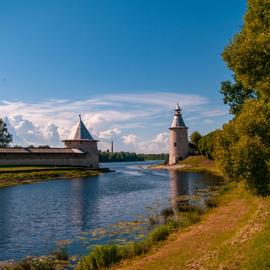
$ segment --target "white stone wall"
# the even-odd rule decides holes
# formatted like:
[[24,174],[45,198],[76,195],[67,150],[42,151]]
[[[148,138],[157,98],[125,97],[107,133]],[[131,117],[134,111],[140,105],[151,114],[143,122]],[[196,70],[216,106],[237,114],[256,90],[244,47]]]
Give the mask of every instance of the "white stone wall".
[[170,128],[169,150],[169,164],[172,165],[176,163],[180,160],[188,156],[189,151],[188,140],[188,132],[187,128],[181,127],[176,127],[174,128]]
[[93,168],[98,168],[99,166],[99,155],[96,141],[77,141],[73,140],[75,141],[65,141],[65,146],[68,148],[77,149],[82,150],[82,151],[87,153],[87,161],[86,161],[88,165],[86,166]]
[[34,165],[55,166],[78,166],[89,167],[89,160],[86,155],[84,158],[77,157],[74,157],[56,158],[57,154],[53,154],[53,157],[42,158],[38,158],[33,154],[34,155],[30,154],[28,158],[23,158],[20,154],[16,154],[13,158],[0,159],[0,166],[29,166]]
[[16,153],[0,154],[0,166],[20,166],[24,165],[29,166],[33,165],[56,166],[79,166],[93,168],[99,168],[99,155],[96,141],[65,141],[65,147],[69,148],[82,150],[85,154],[67,153],[48,153],[44,154],[40,153]]

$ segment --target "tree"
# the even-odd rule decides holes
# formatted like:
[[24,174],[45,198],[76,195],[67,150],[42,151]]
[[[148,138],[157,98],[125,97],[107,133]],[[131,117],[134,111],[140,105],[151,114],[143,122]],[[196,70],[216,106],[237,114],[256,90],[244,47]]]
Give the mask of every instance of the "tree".
[[241,81],[246,88],[256,89],[260,93],[269,97],[270,95],[270,0],[248,0],[248,9],[244,20],[244,24],[241,30],[233,39],[223,52],[223,58],[229,67],[234,73],[237,80]]
[[223,129],[216,134],[215,143],[215,150],[214,154],[215,158],[223,172],[229,179],[240,181],[243,180],[246,182],[248,188],[254,193],[260,195],[267,195],[270,191],[270,107],[269,103],[262,99],[258,100],[252,100],[245,102],[239,115],[235,119],[224,125]]
[[255,92],[253,89],[249,88],[245,88],[241,82],[235,79],[234,83],[230,81],[223,81],[221,84],[221,88],[220,93],[224,95],[223,100],[224,104],[228,104],[230,108],[230,113],[234,115],[236,115],[240,112],[243,105],[246,100],[255,98],[256,96]]
[[217,131],[214,131],[207,134],[200,139],[198,143],[198,149],[201,154],[205,156],[209,159],[213,159],[213,157],[214,141],[215,135]]
[[198,147],[198,143],[199,141],[202,137],[202,136],[198,131],[194,131],[190,136],[190,138],[193,144],[197,147]]
[[12,141],[12,135],[8,132],[6,124],[1,118],[0,121],[0,147],[8,147],[8,146]]

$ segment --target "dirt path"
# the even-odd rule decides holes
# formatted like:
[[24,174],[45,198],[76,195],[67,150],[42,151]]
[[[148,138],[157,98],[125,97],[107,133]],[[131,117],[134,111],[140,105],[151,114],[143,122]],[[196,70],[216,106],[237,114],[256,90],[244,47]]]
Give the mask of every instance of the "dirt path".
[[149,270],[182,269],[246,269],[240,267],[240,263],[243,258],[247,242],[264,229],[265,224],[269,217],[269,201],[252,197],[246,194],[243,195],[241,190],[236,190],[234,194],[229,196],[222,201],[220,206],[208,213],[199,224],[193,226],[181,232],[172,235],[172,239],[166,242],[162,247],[151,254],[143,258],[138,258],[133,261],[124,262],[121,266],[116,267],[116,269],[135,270],[141,270],[145,269]]

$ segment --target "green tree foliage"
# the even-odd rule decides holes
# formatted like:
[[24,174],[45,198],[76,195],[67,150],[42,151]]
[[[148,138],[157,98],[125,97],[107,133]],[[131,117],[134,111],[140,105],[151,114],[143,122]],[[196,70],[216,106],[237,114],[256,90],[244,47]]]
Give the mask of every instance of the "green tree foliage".
[[245,17],[244,24],[241,30],[233,39],[223,52],[223,57],[228,66],[234,73],[236,78],[243,83],[244,87],[255,89],[263,94],[270,96],[270,0],[248,0],[248,10]]
[[245,103],[240,114],[235,119],[224,125],[223,130],[219,131],[216,136],[215,149],[215,158],[226,176],[230,179],[239,181],[243,180],[246,181],[247,186],[253,193],[261,195],[269,194],[270,176],[270,104],[261,100],[250,100]]
[[12,141],[12,135],[8,132],[6,124],[1,118],[0,121],[0,147],[8,147],[8,146]]
[[198,147],[198,143],[199,141],[202,137],[202,136],[198,131],[194,131],[190,136],[190,138],[193,144],[197,147]]
[[138,154],[131,152],[117,152],[113,153],[107,152],[100,152],[99,155],[100,162],[121,162],[136,161],[155,160],[167,160],[168,158],[168,154]]
[[213,159],[214,140],[214,137],[216,133],[216,131],[212,132],[211,132],[201,138],[198,143],[198,149],[201,154],[205,156],[209,159]]
[[242,107],[244,103],[247,99],[251,99],[256,97],[255,92],[255,91],[250,88],[245,88],[241,82],[237,80],[236,79],[234,83],[230,81],[223,81],[221,84],[221,88],[220,93],[224,95],[223,100],[224,104],[228,104],[230,108],[230,113],[234,115],[236,115],[240,112]]

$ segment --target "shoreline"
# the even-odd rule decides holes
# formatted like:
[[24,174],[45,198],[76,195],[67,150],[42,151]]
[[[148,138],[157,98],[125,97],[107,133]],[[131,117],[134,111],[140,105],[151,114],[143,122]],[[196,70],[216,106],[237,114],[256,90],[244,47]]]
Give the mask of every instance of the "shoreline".
[[66,179],[70,178],[72,179],[84,177],[98,176],[99,174],[109,172],[113,172],[112,170],[105,168],[93,169],[73,167],[62,167],[64,168],[59,167],[55,168],[45,167],[31,167],[6,167],[0,168],[0,188],[15,186],[36,183],[44,181],[48,181],[62,179]]
[[161,164],[148,167],[151,169],[162,170],[174,170],[182,172],[206,173],[209,173],[214,174],[219,176],[223,176],[222,174],[217,167],[215,163],[215,161],[207,159],[207,158],[201,155],[197,155],[199,156],[190,156],[186,158],[175,165]]
[[[219,206],[208,206],[204,209],[196,208],[185,209],[175,212],[173,216],[168,215],[168,222],[162,223],[152,229],[142,240],[133,242],[129,244],[106,244],[97,246],[109,250],[113,247],[120,248],[123,252],[130,249],[142,249],[147,248],[148,250],[137,256],[136,255],[129,258],[121,259],[118,263],[110,265],[108,269],[117,269],[128,263],[135,261],[142,257],[147,257],[160,248],[161,248],[176,234],[188,229],[193,226],[200,223],[203,218],[214,208]],[[30,256],[22,260],[12,260],[0,261],[0,270],[2,265],[7,270],[14,270],[19,269],[17,267],[24,263],[31,265],[37,264],[44,265],[50,265],[58,268],[52,268],[55,269],[64,270],[67,266],[71,269],[86,270],[91,268],[85,268],[81,264],[93,251],[93,250],[87,255],[79,256],[77,257],[73,255],[66,255],[68,256],[67,260],[60,260],[56,259],[53,251],[50,255]],[[219,190],[220,193],[217,197],[218,200],[224,196],[222,190]],[[162,210],[167,210],[170,208],[165,208]],[[101,267],[96,269],[106,269]],[[161,213],[159,217],[163,217]],[[216,195],[212,196],[216,198]],[[166,231],[164,236],[164,230]],[[147,247],[149,244],[149,250]],[[172,222],[169,221],[171,218]],[[146,248],[144,245],[146,243]],[[153,241],[153,243],[149,242]]]
[[[160,225],[156,228],[155,233],[159,232],[161,230],[168,230],[168,236],[165,237],[164,240],[158,241],[153,242],[153,246],[149,248],[147,252],[142,255],[147,257],[154,251],[168,242],[171,237],[177,233],[176,231],[180,231],[188,229],[190,226],[194,225],[199,222],[202,217],[203,219],[206,213],[207,215],[208,211],[199,214],[192,211],[195,209],[191,209],[191,218],[189,221],[189,212],[184,211],[181,215],[183,215],[184,219],[187,219],[187,225],[178,225],[174,227],[170,228],[171,225],[168,224]],[[172,166],[158,165],[155,169],[167,169],[182,170],[185,166],[179,164]],[[37,257],[29,258],[28,262],[31,264],[36,261],[40,260],[42,264],[47,262],[48,256],[39,256]],[[8,266],[12,269],[12,267],[18,265],[24,261],[3,261],[3,267]],[[38,168],[33,168],[32,172],[35,170],[41,172],[48,171],[59,171],[64,168],[57,168],[57,170],[53,170],[53,168],[46,168],[46,171],[42,168],[36,169]],[[112,268],[124,265],[131,260],[121,260],[120,264],[116,265],[112,265]],[[59,268],[60,269],[64,269],[58,263],[57,261],[53,260],[49,263],[58,264]],[[142,242],[143,243],[148,241],[151,237],[149,234]],[[138,257],[136,255],[132,260],[136,261]],[[100,172],[95,171],[91,170],[91,172],[99,174]],[[69,262],[66,261],[62,264],[66,266]],[[76,168],[70,168],[66,171],[71,171]],[[192,168],[192,166],[188,166],[188,170]],[[81,172],[87,170],[81,168]],[[80,260],[84,258],[86,256],[81,256]],[[60,177],[53,179],[61,179]],[[33,182],[41,182],[37,181],[33,180]],[[161,236],[157,235],[156,237],[158,238]],[[80,265],[76,264],[76,268]],[[45,180],[51,180],[49,179],[42,179]],[[134,247],[138,245],[134,244]],[[213,206],[208,207],[212,208]],[[144,248],[144,246],[141,247]],[[1,167],[0,170],[1,172]]]
[[176,231],[166,240],[162,244],[155,247],[148,253],[121,261],[117,264],[113,265],[112,269],[125,270],[134,270],[138,269],[143,270],[184,269],[267,269],[259,266],[267,264],[269,256],[268,249],[270,241],[269,235],[270,231],[269,219],[270,217],[270,202],[269,198],[256,197],[246,191],[243,182],[238,183],[230,182],[229,185],[224,186],[217,198],[217,205],[202,215],[199,222],[181,230]]

